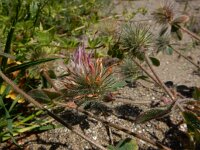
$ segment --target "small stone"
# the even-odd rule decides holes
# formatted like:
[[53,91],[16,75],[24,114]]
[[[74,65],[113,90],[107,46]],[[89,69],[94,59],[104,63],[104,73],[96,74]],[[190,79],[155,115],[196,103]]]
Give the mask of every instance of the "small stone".
[[151,127],[151,124],[148,124],[145,126],[150,127]]
[[141,129],[140,131],[139,129],[138,133],[142,133]]
[[97,140],[97,136],[93,136],[93,139],[96,140]]
[[184,124],[180,125],[180,130],[184,132],[188,131],[187,130],[187,126],[184,122]]

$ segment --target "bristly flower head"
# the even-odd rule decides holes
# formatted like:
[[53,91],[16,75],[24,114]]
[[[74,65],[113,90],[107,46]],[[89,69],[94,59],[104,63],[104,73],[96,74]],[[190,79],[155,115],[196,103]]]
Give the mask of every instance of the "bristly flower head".
[[131,23],[127,24],[123,27],[121,37],[121,42],[122,48],[129,52],[131,55],[132,56],[141,58],[141,56],[143,56],[144,51],[146,51],[152,43],[152,35],[150,31],[150,26],[149,26],[146,24],[129,24]]
[[152,14],[155,20],[158,24],[165,25],[169,24],[174,20],[175,14],[174,10],[175,6],[175,2],[172,0],[165,0],[161,7],[154,11]]
[[124,58],[122,65],[120,67],[122,75],[128,80],[134,81],[135,80],[140,76],[142,75],[142,73],[141,69],[138,68],[136,64],[131,60],[133,59],[127,58],[125,60]]
[[92,55],[86,52],[84,46],[79,46],[78,48],[73,55],[73,57],[69,65],[68,70],[69,76],[68,76],[63,80],[65,87],[64,91],[67,97],[75,99],[85,99],[87,100],[93,98],[99,98],[103,96],[108,92],[112,91],[112,85],[114,85],[115,81],[112,77],[112,66],[106,68],[103,66],[102,59],[95,59],[91,57]]
[[171,43],[170,45],[170,35],[168,34],[166,34],[162,36],[159,36],[156,40],[155,44],[157,48],[157,52],[161,52],[160,51],[164,52],[168,54],[171,54],[172,53],[172,49],[170,47]]
[[155,21],[162,26],[160,33],[160,35],[164,35],[166,33],[171,33],[173,37],[179,40],[182,40],[183,35],[182,34],[181,26],[189,20],[189,17],[187,15],[183,15],[177,16],[177,14],[175,14],[175,4],[174,0],[165,0],[163,5],[155,11],[152,14]]
[[88,72],[94,73],[94,67],[91,61],[91,54],[86,53],[84,45],[83,46],[79,46],[78,48],[73,55],[73,57],[71,61],[72,68],[73,68],[75,72],[82,74],[84,74]]

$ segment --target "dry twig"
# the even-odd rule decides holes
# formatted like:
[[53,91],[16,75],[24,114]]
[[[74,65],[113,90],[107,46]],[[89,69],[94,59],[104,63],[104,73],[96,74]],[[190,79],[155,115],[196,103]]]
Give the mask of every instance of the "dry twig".
[[61,118],[55,114],[53,113],[44,106],[38,102],[30,96],[27,94],[22,90],[5,75],[4,74],[1,70],[0,72],[0,75],[2,79],[10,85],[14,90],[25,98],[28,102],[32,103],[37,107],[45,112],[50,116],[60,123],[66,127],[74,133],[78,135],[84,139],[98,148],[102,150],[106,150],[107,149],[103,147],[103,146],[89,138],[73,128],[70,124],[67,123]]

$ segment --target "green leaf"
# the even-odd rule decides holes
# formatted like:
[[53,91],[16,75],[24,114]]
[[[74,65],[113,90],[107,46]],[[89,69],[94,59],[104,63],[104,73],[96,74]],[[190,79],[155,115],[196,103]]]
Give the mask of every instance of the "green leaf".
[[110,46],[108,52],[106,53],[110,56],[115,57],[121,59],[125,58],[124,57],[124,53],[123,50],[120,49],[119,44],[120,43],[116,43],[116,44]]
[[153,119],[156,119],[164,116],[168,114],[169,112],[170,114],[170,108],[172,107],[165,107],[163,108],[155,108],[147,111],[139,115],[136,119],[136,123],[144,123]]
[[57,58],[44,58],[46,59],[41,59],[34,61],[28,62],[18,65],[7,68],[6,71],[7,74],[15,71],[20,70],[26,69],[33,66],[38,65],[42,63],[48,62],[54,60],[59,59]]
[[88,45],[91,49],[95,49],[95,48],[100,46],[102,41],[102,39],[101,38],[98,38],[94,39],[88,39]]
[[173,50],[169,45],[166,49],[166,53],[169,55],[172,55],[173,51]]
[[32,97],[36,99],[42,101],[40,102],[48,103],[52,101],[52,100],[61,96],[61,94],[55,91],[54,91],[47,89],[41,89],[43,90],[37,89],[35,89],[28,92],[28,94]]
[[188,111],[186,111],[182,113],[186,123],[189,127],[191,130],[197,130],[195,129],[200,130],[200,121],[197,116],[193,113]]
[[157,67],[160,66],[160,62],[157,58],[153,57],[149,57],[153,65]]
[[[13,131],[13,136],[16,136],[22,133],[24,133],[28,131],[30,132],[30,131],[39,127],[42,125],[52,122],[52,120],[48,120],[40,124],[34,124],[30,126],[17,129],[14,133]],[[11,138],[10,135],[10,133],[7,133],[3,135],[2,140],[3,141],[5,141]],[[1,133],[0,135],[1,137]]]
[[176,31],[180,29],[179,25],[175,24],[172,24],[171,30],[172,34],[174,32],[178,32]]
[[198,115],[196,115],[193,113],[189,111],[186,111],[182,113],[184,118],[187,125],[188,130],[189,134],[191,137],[193,143],[195,148],[191,148],[193,149],[197,149],[198,146],[199,148],[200,142],[200,121],[197,116]]
[[179,40],[182,40],[183,39],[183,35],[181,30],[180,29],[176,31],[176,34]]
[[110,145],[106,148],[109,150],[116,150],[116,148],[114,146]]
[[193,98],[196,100],[200,100],[200,89],[196,87],[195,88],[195,89],[193,93]]
[[9,111],[10,113],[13,109],[13,107],[14,109],[20,97],[19,94],[14,101],[13,99],[13,101],[9,109]]
[[114,91],[118,90],[118,89],[123,87],[126,86],[127,83],[124,81],[120,81],[122,82],[117,82],[112,85],[112,91]]
[[40,128],[35,130],[39,131],[37,130],[42,131],[53,129],[55,129],[55,125],[51,124],[47,125],[38,127]]
[[200,143],[200,131],[199,130],[195,130],[194,134],[194,138],[196,143],[196,147],[199,147]]
[[55,72],[52,70],[48,70],[48,74],[50,78],[55,79],[57,78]]
[[2,132],[1,129],[2,131],[5,126],[6,128],[7,123],[6,118],[1,118],[0,121],[0,133]]
[[38,8],[39,10],[38,4],[39,6],[39,2],[35,1],[37,2],[33,1],[32,1],[30,5],[30,13],[32,18],[34,18],[37,14]]
[[175,24],[173,24],[171,29],[172,35],[176,38],[178,38],[178,40],[182,40],[183,36],[182,31],[180,29],[179,25]]
[[163,26],[165,27],[162,27],[160,31],[159,36],[163,36],[167,31],[169,27],[167,26]]
[[127,138],[125,140],[121,140],[116,146],[117,147],[111,146],[110,147],[109,145],[108,150],[138,150],[138,148],[139,150],[138,145],[135,139]]
[[42,90],[51,100],[57,98],[61,96],[61,93],[47,89],[42,89]]
[[148,76],[142,75],[140,76],[139,76],[135,79],[137,80],[141,79],[142,80],[147,80],[148,78]]
[[33,89],[35,90],[30,90],[32,91],[28,92],[29,95],[35,99],[41,101],[39,102],[47,103],[51,102],[51,99],[46,95],[44,91],[37,89]]

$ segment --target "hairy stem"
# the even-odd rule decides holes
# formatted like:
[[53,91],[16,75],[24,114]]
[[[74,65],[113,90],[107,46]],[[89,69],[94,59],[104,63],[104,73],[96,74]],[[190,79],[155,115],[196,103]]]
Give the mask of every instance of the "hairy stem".
[[[175,99],[172,93],[171,92],[160,79],[155,72],[152,66],[151,65],[151,64],[148,57],[147,57],[145,53],[145,58],[147,63],[151,70],[154,75],[155,75],[156,79],[139,63],[133,58],[132,60],[136,63],[136,65],[144,71],[154,82],[162,88],[163,88],[165,92],[169,95],[172,100],[176,100]],[[183,107],[178,103],[177,104],[177,105],[181,111],[184,111]]]
[[[175,98],[173,94],[172,93],[161,80],[156,73],[152,66],[148,56],[145,54],[145,59],[150,69],[156,78],[157,80],[160,84],[160,85],[163,89],[169,96],[174,102],[175,100]],[[182,106],[178,103],[177,104],[178,108],[183,112],[184,110]]]
[[7,83],[18,93],[24,97],[28,102],[32,103],[37,107],[45,112],[50,116],[60,123],[66,127],[74,133],[78,135],[90,143],[94,145],[98,148],[102,150],[106,150],[106,148],[105,148],[98,143],[94,141],[78,131],[74,129],[71,125],[67,123],[61,118],[55,114],[50,111],[45,107],[30,96],[27,94],[22,90],[12,81],[5,75],[4,74],[1,70],[0,72],[0,77]]
[[199,41],[200,41],[200,37],[196,34],[188,30],[188,29],[181,26],[179,26],[181,30],[189,35]]
[[42,73],[42,74],[49,83],[54,89],[55,91],[59,92],[59,90],[55,85],[52,80],[49,76],[47,72],[47,71],[43,70]]
[[161,80],[158,76],[154,69],[153,68],[150,61],[148,56],[145,54],[145,60],[150,69],[159,83],[165,92],[169,95],[172,100],[176,100],[175,99],[172,93],[171,92]]
[[169,47],[172,48],[175,52],[188,61],[192,64],[199,69],[200,69],[200,66],[187,57],[182,54],[177,50],[171,46]]
[[[170,97],[170,98],[174,99],[173,95],[172,94],[169,90],[164,84],[164,83],[161,82],[161,80],[159,79],[159,80],[158,80],[153,76],[139,63],[134,59],[136,58],[131,59],[136,63],[136,65],[146,73],[157,85],[164,89],[164,90]],[[155,72],[152,67],[149,61],[147,63],[150,68],[153,74],[155,75],[155,73],[157,77],[159,77],[157,75]],[[149,65],[150,64],[150,67]],[[160,81],[159,83],[159,81],[160,80]]]
[[159,82],[144,68],[134,57],[133,59],[132,59],[135,64],[149,76],[156,84],[160,86]]

